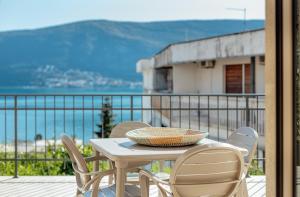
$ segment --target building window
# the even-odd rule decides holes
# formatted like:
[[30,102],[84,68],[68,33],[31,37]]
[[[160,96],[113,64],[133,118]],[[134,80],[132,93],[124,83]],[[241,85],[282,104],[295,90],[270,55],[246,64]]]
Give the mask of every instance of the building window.
[[225,92],[228,93],[255,93],[254,88],[253,80],[254,76],[254,72],[251,71],[251,65],[249,64],[237,64],[235,65],[226,65],[225,70]]
[[172,67],[166,67],[162,68],[156,69],[156,74],[155,89],[156,91],[165,92],[172,92],[173,90],[173,72]]

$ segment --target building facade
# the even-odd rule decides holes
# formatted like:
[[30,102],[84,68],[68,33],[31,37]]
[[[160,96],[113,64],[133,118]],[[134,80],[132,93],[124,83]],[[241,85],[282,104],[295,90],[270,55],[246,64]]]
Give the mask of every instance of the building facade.
[[[225,140],[237,128],[243,126],[250,126],[256,129],[260,135],[259,142],[259,156],[263,157],[264,153],[264,132],[265,122],[264,111],[265,75],[265,34],[264,29],[256,30],[190,41],[171,44],[166,47],[152,57],[146,59],[142,59],[137,62],[137,71],[143,75],[143,82],[144,92],[148,94],[162,93],[166,93],[166,96],[158,97],[145,98],[143,108],[155,108],[159,110],[144,112],[145,121],[150,120],[154,121],[153,125],[161,126],[180,127],[191,128],[209,131],[209,137]],[[190,109],[179,114],[176,110],[181,107]],[[255,97],[245,97],[244,94],[255,94]],[[177,97],[168,98],[168,94],[179,95]],[[217,114],[216,109],[222,112]],[[223,109],[229,109],[226,113]]]
[[153,93],[157,92],[176,93],[218,94],[233,93],[264,93],[264,69],[265,71],[264,54],[265,50],[264,45],[264,29],[251,31],[209,38],[171,44],[152,57],[147,59],[143,59],[137,62],[137,72],[143,73],[143,83],[145,93]]

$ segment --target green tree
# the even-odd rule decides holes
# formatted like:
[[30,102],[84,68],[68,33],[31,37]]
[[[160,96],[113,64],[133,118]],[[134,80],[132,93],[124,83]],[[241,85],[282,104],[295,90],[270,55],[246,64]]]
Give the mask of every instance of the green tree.
[[42,134],[39,134],[39,133],[35,135],[34,140],[37,141],[44,139],[43,138]]
[[100,123],[96,125],[99,129],[99,131],[95,131],[94,133],[96,134],[98,138],[101,138],[103,136],[104,138],[108,138],[110,134],[112,129],[114,126],[113,121],[114,123],[114,116],[112,112],[112,108],[111,101],[110,97],[105,97],[103,102],[102,105],[101,113],[99,114],[100,118]]

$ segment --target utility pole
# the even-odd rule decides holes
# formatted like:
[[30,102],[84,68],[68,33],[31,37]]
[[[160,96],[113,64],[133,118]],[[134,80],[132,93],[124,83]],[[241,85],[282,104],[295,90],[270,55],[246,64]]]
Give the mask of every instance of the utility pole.
[[246,8],[227,8],[227,10],[235,11],[240,12],[244,13],[243,14],[243,18],[244,22],[243,21],[244,25],[244,31],[248,30],[247,29],[246,22],[247,17],[246,19],[247,15],[246,17],[247,12]]

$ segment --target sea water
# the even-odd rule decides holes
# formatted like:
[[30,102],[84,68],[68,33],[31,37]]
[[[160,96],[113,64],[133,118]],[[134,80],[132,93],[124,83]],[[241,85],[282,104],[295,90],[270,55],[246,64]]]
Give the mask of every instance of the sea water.
[[[132,119],[138,121],[142,120],[142,111],[134,108],[141,108],[143,104],[140,96],[133,97],[129,96],[119,96],[121,95],[142,94],[142,88],[131,89],[127,88],[95,89],[73,89],[69,88],[63,89],[0,89],[0,143],[13,143],[16,137],[19,142],[26,141],[33,142],[38,134],[44,139],[51,140],[56,140],[60,138],[61,133],[66,133],[77,138],[82,140],[86,143],[91,138],[95,137],[94,131],[100,131],[97,125],[101,124],[100,109],[105,100],[105,96],[96,96],[92,97],[91,95],[114,95],[109,97],[109,101],[113,108],[126,108],[126,110],[117,109],[112,111],[114,121],[113,124]],[[14,109],[15,105],[15,100],[13,96],[7,96],[5,100],[4,95],[14,95],[21,94],[17,99],[17,113]],[[60,95],[55,97],[51,95]],[[75,95],[77,96],[70,96],[70,94]],[[14,134],[17,130],[17,135]],[[26,97],[21,95],[28,95]],[[92,110],[93,107],[97,109]]]

